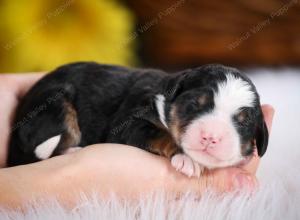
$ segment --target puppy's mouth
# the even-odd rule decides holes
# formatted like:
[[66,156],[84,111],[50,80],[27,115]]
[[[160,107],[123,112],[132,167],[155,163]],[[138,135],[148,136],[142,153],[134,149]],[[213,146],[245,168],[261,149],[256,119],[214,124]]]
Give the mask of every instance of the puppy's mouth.
[[224,159],[219,157],[206,149],[195,148],[188,146],[182,148],[184,152],[194,160],[201,164],[210,168],[226,167],[231,166],[236,166],[240,167],[244,166],[250,162],[253,156],[253,154],[248,156],[238,156],[232,155],[232,157]]
[[196,148],[198,149],[192,148],[184,148],[187,152],[187,154],[189,150],[190,151],[194,152],[198,154],[200,154],[213,160],[216,162],[222,162],[229,161],[232,159],[224,159],[220,158],[213,154],[208,151],[207,148],[203,149]]

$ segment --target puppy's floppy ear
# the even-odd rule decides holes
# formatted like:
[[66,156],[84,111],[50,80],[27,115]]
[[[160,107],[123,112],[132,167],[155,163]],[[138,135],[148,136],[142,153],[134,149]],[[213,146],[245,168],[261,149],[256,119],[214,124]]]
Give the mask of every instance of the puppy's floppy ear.
[[258,124],[256,130],[256,143],[258,154],[261,158],[264,155],[267,149],[268,142],[269,136],[268,130],[263,116],[261,116]]
[[184,80],[187,76],[190,71],[188,70],[184,70],[186,71],[179,72],[172,75],[165,80],[163,87],[163,93],[166,99],[167,100],[172,102],[180,93],[183,89]]

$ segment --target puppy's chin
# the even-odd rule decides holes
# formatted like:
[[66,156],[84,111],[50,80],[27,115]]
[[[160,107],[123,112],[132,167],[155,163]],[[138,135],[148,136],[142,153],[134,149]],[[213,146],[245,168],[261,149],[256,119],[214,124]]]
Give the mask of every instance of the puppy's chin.
[[227,167],[243,163],[243,160],[244,162],[246,158],[242,156],[238,155],[235,155],[233,156],[229,159],[223,160],[222,158],[218,158],[208,152],[186,148],[183,148],[184,153],[190,157],[196,162],[197,162],[207,168],[210,169],[225,167]]

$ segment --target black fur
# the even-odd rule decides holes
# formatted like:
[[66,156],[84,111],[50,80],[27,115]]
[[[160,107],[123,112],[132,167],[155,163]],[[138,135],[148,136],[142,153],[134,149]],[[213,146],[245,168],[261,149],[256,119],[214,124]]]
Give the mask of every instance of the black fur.
[[[213,96],[212,89],[216,89],[217,83],[225,79],[226,73],[230,71],[250,83],[257,96],[257,102],[254,109],[244,109],[249,112],[249,124],[236,124],[243,143],[256,137],[259,155],[263,155],[266,150],[268,135],[263,119],[258,96],[254,86],[249,79],[235,69],[225,67],[221,65],[208,65],[171,74],[159,70],[145,69],[133,69],[110,65],[103,65],[95,63],[86,63],[82,62],[62,66],[46,76],[35,85],[22,100],[17,109],[15,120],[12,129],[8,160],[8,166],[30,163],[38,161],[34,153],[35,147],[51,137],[61,134],[66,134],[64,102],[70,103],[76,111],[81,134],[79,146],[85,146],[97,143],[114,143],[127,144],[151,151],[150,142],[168,132],[161,123],[154,102],[156,94],[164,94],[166,98],[165,110],[167,123],[171,120],[169,115],[172,103],[178,106],[181,126],[183,128],[198,115],[212,110],[215,104],[211,100],[201,107],[192,99],[199,94],[206,94],[212,100]],[[52,156],[61,154],[65,148],[58,147]],[[246,155],[253,152],[250,150]]]

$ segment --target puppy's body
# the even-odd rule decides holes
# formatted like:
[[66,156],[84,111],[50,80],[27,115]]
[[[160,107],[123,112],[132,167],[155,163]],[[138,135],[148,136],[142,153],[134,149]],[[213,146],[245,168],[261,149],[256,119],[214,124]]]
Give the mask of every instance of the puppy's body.
[[[198,163],[211,168],[232,165],[240,162],[242,157],[252,155],[255,138],[258,143],[260,156],[264,153],[267,144],[265,126],[260,108],[259,99],[255,88],[248,78],[241,74],[237,70],[218,65],[210,65],[184,71],[180,73],[170,74],[158,70],[146,69],[134,69],[91,63],[76,63],[61,67],[45,77],[34,86],[21,102],[17,110],[16,117],[12,133],[8,161],[9,166],[34,162],[64,153],[68,149],[74,147],[82,147],[98,143],[116,143],[132,145],[169,158],[173,157],[172,163],[178,169],[182,169],[181,164],[184,160],[180,155],[186,154]],[[211,151],[199,161],[198,156],[188,150],[190,148],[197,148],[198,142],[193,144],[193,139],[190,135],[199,129],[200,140],[199,146],[205,146],[203,152],[215,145],[216,141],[210,137],[210,141],[204,143],[205,138],[202,133],[199,118],[209,115],[213,112],[213,118],[209,116],[203,125],[205,132],[212,131],[211,125],[219,120],[219,113],[223,109],[228,112],[228,120],[227,133],[233,137],[220,142],[219,146],[232,144],[240,147],[223,155],[218,148],[216,152]],[[250,122],[246,125],[236,125],[236,120],[243,108],[254,108],[249,117]],[[211,154],[217,155],[219,165],[213,163],[211,159],[206,156]],[[222,103],[227,99],[242,99],[235,102],[228,100],[229,107]],[[241,93],[241,97],[234,95],[233,89]],[[217,135],[222,136],[224,132],[219,130]],[[231,85],[226,85],[233,76]],[[221,94],[217,90],[224,90]],[[250,99],[244,102],[243,98]],[[231,88],[235,83],[236,88]],[[230,157],[234,155],[234,160]]]

